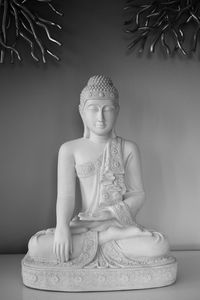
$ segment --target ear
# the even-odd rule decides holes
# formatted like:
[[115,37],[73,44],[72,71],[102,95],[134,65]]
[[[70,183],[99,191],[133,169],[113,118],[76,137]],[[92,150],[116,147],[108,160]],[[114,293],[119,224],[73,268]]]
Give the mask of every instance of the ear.
[[116,106],[116,110],[117,116],[118,116],[120,109],[120,107],[118,103]]
[[79,107],[79,112],[81,116],[82,120],[83,118],[83,108],[80,104]]

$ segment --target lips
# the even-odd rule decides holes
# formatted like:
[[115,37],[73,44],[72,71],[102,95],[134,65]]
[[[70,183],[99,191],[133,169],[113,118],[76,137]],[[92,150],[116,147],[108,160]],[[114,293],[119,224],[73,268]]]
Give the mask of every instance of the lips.
[[98,122],[97,124],[96,122],[96,127],[99,128],[104,128],[105,126],[105,124],[103,123]]

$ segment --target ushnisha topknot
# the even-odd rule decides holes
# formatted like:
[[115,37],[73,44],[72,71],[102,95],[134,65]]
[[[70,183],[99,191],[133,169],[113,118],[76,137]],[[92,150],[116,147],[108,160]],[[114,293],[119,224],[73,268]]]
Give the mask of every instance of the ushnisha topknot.
[[114,86],[112,81],[109,77],[102,75],[95,75],[97,76],[93,76],[89,79],[87,84],[82,91],[80,95],[80,103],[82,107],[83,107],[86,101],[89,100],[113,100],[117,102],[118,104],[119,95],[117,90]]

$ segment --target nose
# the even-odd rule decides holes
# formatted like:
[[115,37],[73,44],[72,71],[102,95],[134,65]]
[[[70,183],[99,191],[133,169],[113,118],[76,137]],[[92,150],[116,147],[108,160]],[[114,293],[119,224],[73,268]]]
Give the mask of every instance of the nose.
[[103,110],[100,108],[99,108],[97,117],[98,121],[103,121],[104,117],[103,114]]

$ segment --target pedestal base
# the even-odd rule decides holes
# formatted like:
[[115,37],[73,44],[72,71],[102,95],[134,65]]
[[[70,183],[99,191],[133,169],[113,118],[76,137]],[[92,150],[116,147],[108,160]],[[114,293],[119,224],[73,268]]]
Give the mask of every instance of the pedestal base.
[[34,263],[27,254],[22,261],[22,273],[23,283],[27,286],[32,288],[48,290],[75,292],[78,291],[95,291],[118,290],[125,290],[140,289],[160,287],[169,285],[175,282],[177,274],[177,263],[174,257],[169,257],[165,264],[153,266],[138,266],[126,268],[92,268],[72,269],[54,264]]

